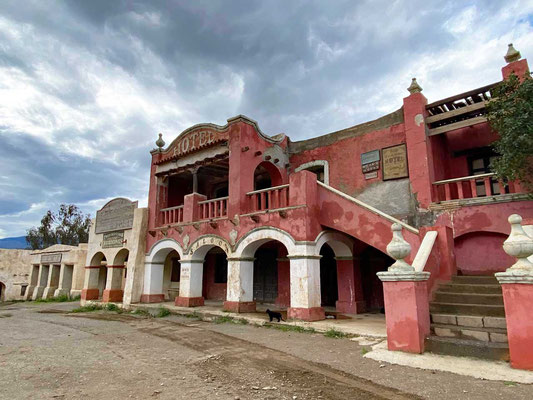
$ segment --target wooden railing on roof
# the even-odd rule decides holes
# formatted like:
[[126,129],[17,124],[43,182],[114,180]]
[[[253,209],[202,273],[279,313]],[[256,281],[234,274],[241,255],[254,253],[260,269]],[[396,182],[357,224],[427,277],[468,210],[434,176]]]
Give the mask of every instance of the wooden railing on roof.
[[494,83],[429,104],[426,107],[428,115],[426,119],[429,129],[428,136],[440,134],[487,121],[485,107],[487,103],[492,97],[491,90],[499,83]]

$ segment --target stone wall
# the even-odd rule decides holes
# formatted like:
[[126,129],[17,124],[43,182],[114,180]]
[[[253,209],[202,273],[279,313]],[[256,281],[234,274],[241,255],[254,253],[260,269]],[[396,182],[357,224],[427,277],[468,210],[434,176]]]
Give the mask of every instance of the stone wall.
[[2,296],[1,300],[5,301],[10,300],[18,300],[23,298],[23,291],[29,283],[32,250],[6,249],[0,249],[0,282],[6,286],[2,288]]

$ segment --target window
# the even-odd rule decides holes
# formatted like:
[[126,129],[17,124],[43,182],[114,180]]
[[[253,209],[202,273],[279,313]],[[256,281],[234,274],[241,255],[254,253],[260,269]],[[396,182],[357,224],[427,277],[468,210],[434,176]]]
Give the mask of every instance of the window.
[[[470,175],[479,175],[488,173],[492,172],[490,169],[490,163],[498,157],[494,155],[488,155],[484,156],[479,156],[470,158],[469,161]],[[482,197],[487,195],[484,182],[482,179],[476,181],[476,191],[478,197]],[[491,186],[492,194],[495,195],[501,194],[499,185],[497,180],[491,177]],[[506,193],[508,190],[506,187]]]
[[329,164],[327,160],[316,160],[309,162],[305,163],[299,166],[295,170],[296,173],[302,170],[307,170],[316,174],[317,176],[317,180],[329,186]]
[[225,254],[216,254],[215,257],[215,266],[214,283],[227,283],[227,276],[228,272],[227,265],[227,259]]
[[180,282],[180,276],[181,268],[180,264],[179,259],[175,258],[172,258],[172,263],[171,278],[171,282]]

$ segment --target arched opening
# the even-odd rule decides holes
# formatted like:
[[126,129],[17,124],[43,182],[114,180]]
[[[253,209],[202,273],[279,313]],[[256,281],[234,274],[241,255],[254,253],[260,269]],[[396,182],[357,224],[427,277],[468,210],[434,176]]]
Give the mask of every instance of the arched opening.
[[337,273],[337,264],[335,258],[335,254],[331,247],[327,244],[324,244],[320,251],[321,258],[320,261],[320,276],[321,298],[321,305],[324,307],[336,307],[336,303],[339,298],[337,280],[338,280]]
[[97,252],[92,258],[91,262],[91,266],[94,267],[99,266],[98,281],[99,298],[103,296],[103,291],[105,290],[107,279],[107,261],[105,255],[101,252]]
[[254,172],[254,190],[259,190],[281,185],[283,183],[281,174],[278,168],[274,164],[265,161],[259,164],[256,168]]
[[504,271],[514,263],[513,258],[506,254],[503,249],[503,243],[507,238],[505,234],[490,232],[473,232],[462,235],[454,240],[457,266],[460,275],[488,275]]
[[113,266],[116,267],[124,266],[118,270],[119,271],[114,273],[113,279],[119,280],[117,282],[113,282],[112,285],[113,287],[118,288],[123,291],[125,287],[127,274],[127,269],[129,254],[129,249],[121,249],[116,255],[113,262]]
[[6,295],[5,290],[6,292],[6,287],[4,283],[0,281],[0,301],[5,301]]
[[179,296],[180,274],[181,270],[179,253],[175,250],[171,250],[168,254],[165,259],[164,263],[163,278],[163,292],[165,299],[171,301],[175,301],[175,298]]
[[226,298],[228,275],[228,263],[226,254],[220,247],[212,247],[206,254],[204,259],[203,268],[202,294],[205,300],[209,300],[224,301]]
[[373,247],[367,245],[364,250],[359,253],[361,279],[363,288],[363,293],[367,312],[380,312],[384,310],[383,286],[376,274],[382,271],[386,271],[390,265],[394,264],[394,260],[387,255]]

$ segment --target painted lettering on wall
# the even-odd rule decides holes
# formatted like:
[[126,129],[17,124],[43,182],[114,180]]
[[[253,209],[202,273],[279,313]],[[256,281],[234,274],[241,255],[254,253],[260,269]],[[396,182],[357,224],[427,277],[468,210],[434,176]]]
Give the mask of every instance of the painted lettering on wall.
[[407,153],[405,144],[395,146],[391,147],[382,149],[383,167],[383,180],[387,180],[408,177]]
[[60,263],[62,258],[62,253],[53,253],[51,254],[42,254],[41,257],[41,262],[42,264],[53,263]]
[[230,254],[230,248],[229,244],[225,241],[217,237],[213,236],[204,236],[192,244],[189,250],[189,254],[194,254],[200,247],[207,246],[216,246],[220,248],[226,252],[226,254]]
[[176,157],[205,147],[224,140],[227,140],[228,136],[227,132],[220,132],[212,130],[199,130],[201,131],[189,132],[177,140],[173,145],[171,151],[172,156]]

